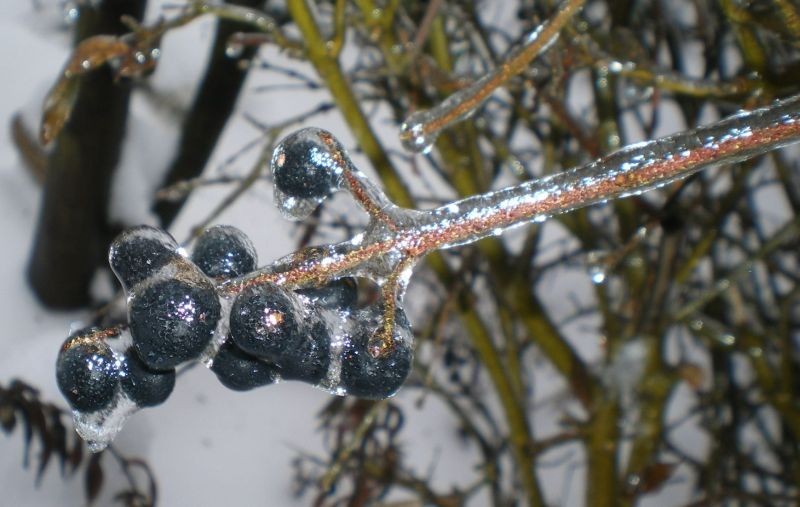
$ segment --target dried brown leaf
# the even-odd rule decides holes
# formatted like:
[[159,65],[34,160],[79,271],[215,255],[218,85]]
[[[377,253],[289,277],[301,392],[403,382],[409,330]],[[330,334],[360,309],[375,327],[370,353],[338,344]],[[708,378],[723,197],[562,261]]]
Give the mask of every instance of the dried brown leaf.
[[104,480],[104,473],[100,464],[102,458],[104,453],[93,454],[88,462],[85,475],[85,490],[87,501],[90,505],[96,500],[102,488]]

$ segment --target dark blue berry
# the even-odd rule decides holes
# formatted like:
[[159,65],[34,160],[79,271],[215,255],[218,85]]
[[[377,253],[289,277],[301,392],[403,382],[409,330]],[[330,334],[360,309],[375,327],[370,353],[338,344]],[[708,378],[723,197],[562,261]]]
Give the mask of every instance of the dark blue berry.
[[163,370],[154,370],[147,366],[138,356],[135,350],[131,347],[126,353],[120,377],[123,391],[140,407],[152,407],[162,403],[170,396],[175,384],[175,369]]
[[300,320],[298,302],[294,295],[273,284],[262,284],[245,289],[236,299],[231,310],[230,325],[231,336],[236,345],[246,353],[265,359],[278,367],[283,378],[316,383],[325,375],[329,358],[327,329],[320,323],[308,323]]
[[[342,161],[335,158],[335,152],[341,149],[331,134],[319,129],[303,129],[284,138],[275,150],[271,163],[275,187],[288,196],[305,199],[323,199],[333,192],[338,184]],[[326,144],[325,139],[329,140],[331,145]]]
[[255,249],[252,243],[244,233],[235,227],[221,225],[209,228],[197,239],[192,252],[191,259],[207,276],[219,279],[226,279],[238,277],[256,269],[257,261]]
[[[393,348],[377,358],[372,356],[368,349],[370,340],[376,329],[364,325],[361,330],[345,342],[342,355],[341,378],[341,386],[345,388],[349,395],[370,399],[383,399],[395,394],[405,381],[411,371],[413,356],[410,339],[406,338],[395,339]],[[410,334],[410,328],[404,314],[399,311],[396,320],[395,336],[402,334]]]
[[170,279],[157,282],[136,294],[129,306],[129,322],[135,348],[139,356],[146,365],[157,370],[165,370],[173,368],[182,362],[196,358],[208,345],[213,335],[220,316],[220,303],[212,286],[192,284],[177,279]]
[[311,331],[298,340],[282,357],[279,370],[282,377],[287,380],[297,380],[312,384],[318,384],[327,374],[330,357],[330,335],[326,326],[321,321],[316,323],[311,327]]
[[272,284],[262,284],[249,287],[240,293],[235,300],[231,310],[230,323],[231,336],[237,346],[247,353],[280,364],[279,359],[288,353],[288,349],[302,337],[303,331],[297,314],[298,308],[292,296],[280,287]]
[[332,281],[320,287],[301,289],[295,291],[307,297],[316,304],[322,307],[335,310],[350,310],[356,307],[358,296],[358,290],[355,278],[349,277],[344,277]]
[[108,407],[115,398],[119,381],[119,366],[110,348],[105,343],[76,343],[61,352],[57,360],[56,373],[59,388],[73,409],[85,412],[92,412]]
[[111,245],[108,255],[108,261],[123,286],[128,289],[150,276],[170,261],[179,257],[177,250],[178,245],[170,235],[160,229],[144,225],[126,231],[119,235]]
[[240,391],[245,391],[273,383],[276,378],[276,367],[253,356],[247,354],[239,348],[229,339],[221,347],[214,359],[211,369],[223,385],[233,390]]

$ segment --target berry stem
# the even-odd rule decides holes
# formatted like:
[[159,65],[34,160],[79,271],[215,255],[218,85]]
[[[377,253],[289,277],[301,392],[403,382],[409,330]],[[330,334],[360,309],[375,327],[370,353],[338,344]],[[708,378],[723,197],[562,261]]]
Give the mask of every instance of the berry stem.
[[402,206],[410,206],[414,201],[372,128],[361,105],[341,67],[337,56],[329,51],[327,41],[324,37],[307,0],[287,0],[286,6],[306,45],[306,55],[325,84],[342,116],[352,132],[361,149],[370,161],[391,195],[395,196],[395,200]]
[[298,252],[254,273],[222,283],[222,293],[234,295],[250,285],[268,282],[293,287],[322,284],[326,281],[357,272],[367,262],[383,259],[388,261],[390,275],[396,267],[410,259],[415,260],[437,250],[468,244],[488,236],[502,233],[506,229],[607,200],[639,194],[688,176],[708,166],[742,161],[800,140],[800,96],[780,101],[760,109],[737,114],[710,125],[627,147],[577,168],[496,191],[474,196],[425,212],[394,208],[392,214],[408,220],[391,219],[396,227],[374,233],[374,227],[346,242]]
[[376,358],[387,354],[394,349],[394,335],[395,321],[398,304],[405,292],[415,260],[413,257],[408,257],[401,261],[382,286],[381,295],[383,303],[383,323],[371,340],[368,349],[371,355]]

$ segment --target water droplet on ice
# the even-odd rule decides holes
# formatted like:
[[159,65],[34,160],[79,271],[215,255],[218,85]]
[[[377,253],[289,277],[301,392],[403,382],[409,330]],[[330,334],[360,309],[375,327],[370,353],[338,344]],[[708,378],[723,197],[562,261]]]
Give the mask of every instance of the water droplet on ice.
[[606,260],[607,256],[607,252],[600,250],[588,252],[586,259],[588,267],[588,273],[592,282],[597,285],[605,283],[608,275],[608,266]]
[[424,128],[424,122],[419,120],[419,113],[415,113],[410,116],[407,121],[402,124],[400,138],[404,148],[410,151],[426,154],[429,153],[436,138],[435,135],[426,134]]
[[63,4],[63,16],[64,22],[68,25],[74,25],[78,20],[80,13],[78,6],[73,2],[67,2]]
[[602,284],[606,281],[607,277],[606,271],[603,266],[598,265],[594,265],[589,268],[589,273],[592,283],[598,285]]
[[286,218],[292,220],[302,220],[308,218],[311,214],[320,204],[325,198],[301,198],[290,196],[280,190],[275,186],[274,191],[275,203],[282,215]]
[[117,398],[110,407],[99,411],[87,413],[73,410],[73,420],[77,432],[86,442],[91,452],[100,452],[110,444],[121,429],[128,417],[138,410],[135,403],[119,392]]
[[608,65],[608,70],[613,73],[618,73],[622,71],[624,67],[622,63],[618,61],[610,61]]
[[236,42],[229,42],[226,46],[225,51],[225,55],[229,58],[238,58],[242,56],[244,48],[243,44]]

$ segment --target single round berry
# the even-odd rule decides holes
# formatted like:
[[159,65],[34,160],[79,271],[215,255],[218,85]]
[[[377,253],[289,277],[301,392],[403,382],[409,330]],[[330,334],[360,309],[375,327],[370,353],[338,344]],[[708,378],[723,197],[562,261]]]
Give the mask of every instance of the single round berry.
[[147,366],[138,356],[135,349],[131,348],[126,351],[120,377],[121,385],[124,392],[140,407],[152,407],[162,403],[170,396],[175,384],[175,369],[161,370],[155,370]]
[[276,367],[253,356],[247,354],[239,348],[229,339],[222,346],[214,358],[211,369],[223,385],[235,391],[246,391],[273,383],[276,379]]
[[178,246],[174,239],[165,231],[149,226],[140,226],[128,230],[120,234],[111,245],[109,252],[109,263],[117,277],[126,289],[130,289],[136,284],[146,279],[167,263],[179,257],[177,250]]
[[340,155],[344,153],[339,144],[331,134],[320,129],[308,128],[294,133],[284,138],[274,151],[271,165],[276,188],[288,196],[303,199],[323,199],[336,190],[343,163]]
[[358,288],[355,278],[351,277],[344,277],[332,281],[320,287],[301,289],[295,291],[307,297],[314,303],[321,307],[336,310],[350,310],[355,308],[358,300]]
[[212,286],[196,285],[174,279],[169,279],[154,283],[135,296],[129,306],[129,322],[134,345],[139,356],[146,365],[155,370],[168,370],[185,361],[196,358],[208,345],[213,335],[220,316],[220,303]]
[[395,320],[394,346],[379,357],[374,357],[369,350],[370,341],[375,330],[369,326],[363,327],[361,331],[345,342],[342,355],[341,384],[349,395],[370,399],[384,399],[396,393],[408,377],[412,367],[413,355],[410,338],[410,328],[404,314],[399,310]]
[[326,375],[329,358],[329,339],[327,328],[320,322],[309,323],[301,320],[299,307],[300,303],[295,295],[273,284],[263,284],[248,288],[240,294],[234,302],[231,312],[230,323],[231,336],[236,345],[246,353],[265,359],[276,366],[282,378],[317,383]]
[[276,285],[268,283],[252,286],[239,293],[233,304],[230,317],[230,330],[232,338],[238,347],[247,353],[280,365],[280,359],[290,353],[290,349],[303,338],[304,327],[298,319],[298,309],[294,296]]
[[119,381],[119,366],[110,348],[103,342],[96,343],[76,343],[60,353],[57,361],[56,372],[58,386],[72,408],[84,412],[93,412],[108,407],[112,402],[116,394]]
[[279,371],[282,377],[287,380],[296,380],[312,384],[318,384],[327,374],[330,357],[330,334],[325,324],[320,321],[312,325],[310,333],[305,334],[282,356]]
[[243,275],[256,269],[257,259],[255,248],[249,238],[237,228],[230,226],[218,225],[205,230],[197,240],[192,251],[191,259],[208,277],[220,279],[229,279]]

